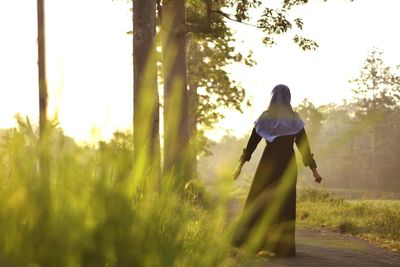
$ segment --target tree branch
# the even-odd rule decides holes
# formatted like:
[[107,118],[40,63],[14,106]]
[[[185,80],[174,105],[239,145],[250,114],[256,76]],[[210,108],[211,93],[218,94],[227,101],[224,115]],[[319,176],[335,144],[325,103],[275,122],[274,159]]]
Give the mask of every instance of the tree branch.
[[230,15],[220,10],[211,10],[214,12],[228,19],[229,20],[245,25],[255,27],[259,28],[258,27],[258,26],[254,24],[252,24],[241,21],[235,19],[230,17]]

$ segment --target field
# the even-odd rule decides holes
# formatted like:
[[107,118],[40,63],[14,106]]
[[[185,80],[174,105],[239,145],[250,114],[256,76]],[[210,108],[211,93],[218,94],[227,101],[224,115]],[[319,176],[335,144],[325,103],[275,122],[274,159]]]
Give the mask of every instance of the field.
[[[229,232],[225,224],[225,213],[218,201],[212,207],[208,204],[201,183],[193,181],[179,193],[169,187],[166,181],[161,188],[156,189],[148,174],[135,178],[130,162],[132,149],[131,135],[119,133],[110,142],[102,143],[97,147],[85,146],[78,147],[55,128],[52,133],[52,142],[49,148],[49,177],[45,180],[38,167],[39,152],[37,138],[28,123],[19,119],[19,127],[9,131],[0,143],[0,257],[0,266],[16,267],[25,266],[90,267],[111,266],[226,266],[229,261]],[[173,180],[174,177],[163,177],[164,181]],[[220,191],[220,201],[224,201],[222,191]]]
[[396,251],[400,250],[400,200],[345,200],[325,191],[320,191],[307,189],[300,192],[297,208],[297,216],[299,221],[308,224],[331,228],[345,234],[350,234],[367,240],[380,246]]
[[[192,180],[180,193],[168,187],[168,180],[174,177],[163,177],[164,185],[156,190],[148,175],[135,177],[130,161],[132,147],[130,135],[119,133],[109,142],[94,146],[77,146],[55,128],[52,133],[52,142],[49,148],[49,175],[47,181],[38,169],[39,150],[36,136],[28,124],[19,119],[19,127],[8,132],[0,144],[0,233],[0,266],[56,266],[60,267],[123,266],[232,266],[230,241],[232,232],[229,213],[226,209],[234,189],[234,195],[241,200],[246,195],[249,179],[242,179],[235,190],[230,176],[212,187],[214,192],[206,192],[200,180]],[[306,190],[299,194],[298,209],[298,220],[304,223],[334,228],[341,232],[358,236],[394,250],[400,250],[400,201],[344,200],[324,191]]]

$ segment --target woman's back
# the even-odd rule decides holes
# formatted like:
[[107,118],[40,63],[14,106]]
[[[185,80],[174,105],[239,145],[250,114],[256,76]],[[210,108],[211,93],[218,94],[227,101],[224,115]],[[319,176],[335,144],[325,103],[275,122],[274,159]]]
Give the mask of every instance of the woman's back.
[[294,149],[293,149],[296,136],[297,135],[289,135],[285,136],[281,136],[276,138],[273,142],[269,142],[267,141],[266,151],[272,153],[275,157],[282,158],[290,157],[293,155]]

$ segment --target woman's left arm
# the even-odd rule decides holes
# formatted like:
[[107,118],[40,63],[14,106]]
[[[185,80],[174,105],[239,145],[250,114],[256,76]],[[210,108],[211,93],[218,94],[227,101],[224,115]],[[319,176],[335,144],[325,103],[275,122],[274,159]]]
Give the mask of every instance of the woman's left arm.
[[315,182],[319,183],[322,181],[322,177],[319,174],[317,170],[317,165],[315,161],[311,152],[311,151],[308,139],[305,131],[304,127],[300,132],[296,134],[295,139],[296,144],[300,153],[302,157],[303,164],[307,167],[310,167],[313,173],[314,179],[315,177]]

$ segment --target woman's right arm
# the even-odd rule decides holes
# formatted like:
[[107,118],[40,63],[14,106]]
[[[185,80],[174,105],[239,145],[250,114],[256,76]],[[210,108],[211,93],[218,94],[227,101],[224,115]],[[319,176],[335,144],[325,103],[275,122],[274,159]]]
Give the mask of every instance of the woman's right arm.
[[255,129],[254,127],[245,149],[243,149],[243,152],[240,158],[238,166],[234,174],[234,180],[237,179],[240,174],[242,168],[245,162],[250,160],[252,154],[256,148],[258,144],[262,138],[257,133]]
[[243,149],[243,153],[241,157],[240,161],[249,161],[251,158],[252,153],[254,152],[258,144],[262,138],[258,133],[257,133],[255,128],[253,128],[252,132],[245,149]]

